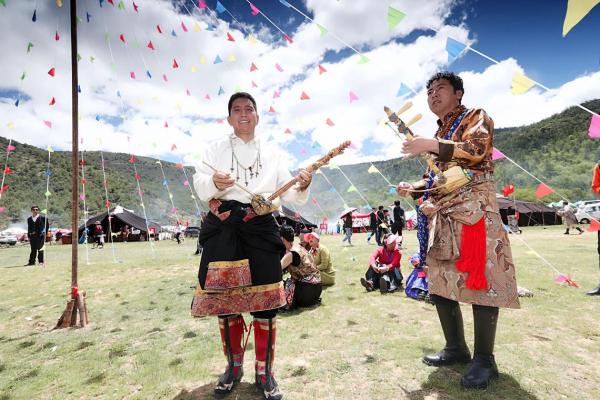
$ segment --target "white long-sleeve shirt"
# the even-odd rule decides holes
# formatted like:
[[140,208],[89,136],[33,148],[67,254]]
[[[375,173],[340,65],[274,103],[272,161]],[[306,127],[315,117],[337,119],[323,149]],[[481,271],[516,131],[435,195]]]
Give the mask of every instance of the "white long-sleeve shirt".
[[[231,172],[232,161],[231,143],[233,143],[235,154],[241,165],[248,167],[255,161],[259,144],[259,139],[253,139],[246,143],[232,133],[226,138],[211,143],[205,150],[203,160],[223,173],[230,173],[232,178],[236,179],[237,165],[235,160],[233,166],[235,171]],[[260,141],[260,154],[262,167],[258,176],[250,178],[249,171],[247,172],[248,184],[247,189],[256,194],[260,194],[266,198],[292,178],[285,161],[278,151],[267,143]],[[234,185],[222,191],[216,188],[212,179],[214,172],[200,161],[196,166],[196,171],[193,180],[196,191],[202,201],[207,201],[213,198],[224,200],[234,200],[244,203],[250,203],[251,198],[250,194]],[[306,203],[309,195],[309,189],[297,191],[298,183],[280,197],[284,201],[299,205]],[[237,183],[245,187],[245,180],[243,168],[239,168],[240,178]]]

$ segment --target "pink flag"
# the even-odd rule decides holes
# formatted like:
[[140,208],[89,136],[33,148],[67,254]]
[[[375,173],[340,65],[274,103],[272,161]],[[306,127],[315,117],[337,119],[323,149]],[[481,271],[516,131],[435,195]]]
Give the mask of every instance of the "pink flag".
[[60,40],[60,36],[58,31],[56,31],[55,34],[55,41],[59,41]]
[[79,196],[82,201],[86,199],[84,198],[86,198],[84,193],[81,193],[80,196]]
[[320,64],[318,65],[319,73],[320,74],[322,74],[328,71]]
[[188,30],[186,26],[182,20],[181,25],[181,27],[184,32],[188,32]]
[[233,42],[235,42],[235,40],[233,36],[228,32],[227,33],[227,40]]
[[177,149],[177,148],[176,144],[172,144],[171,149],[171,151],[173,151]]
[[349,94],[349,102],[352,103],[352,102],[357,100],[359,99],[357,95],[354,92],[350,91]]
[[49,75],[53,77],[55,76],[55,67],[52,67],[48,72]]
[[157,30],[161,35],[163,33],[159,25],[156,25]]
[[211,98],[209,94],[206,94],[205,97],[205,99],[210,100],[211,100]]
[[133,3],[133,7],[135,12],[139,12],[138,9],[139,6],[134,2]]
[[198,8],[203,9],[207,7],[205,1],[206,0],[199,0],[198,3]]
[[280,97],[280,92],[278,91],[274,91],[273,96],[273,98],[277,98]]
[[49,104],[49,105],[53,106],[51,105],[55,105],[56,102],[54,97],[53,96]]
[[135,157],[132,155],[129,160],[129,163],[134,164],[136,161]]
[[251,14],[252,16],[256,16],[260,12],[258,8],[256,6],[249,2],[249,3],[251,10]]
[[176,163],[176,168],[179,169],[183,169],[183,164],[181,163]]
[[173,63],[172,67],[175,69],[180,67],[179,66],[175,58],[173,59]]
[[48,128],[52,128],[52,122],[48,120],[43,120],[43,122]]
[[280,72],[283,72],[283,68],[277,63],[275,65],[276,69]]
[[167,78],[166,74],[163,74],[162,76],[164,81],[167,82],[168,82],[168,78]]
[[251,84],[254,89],[255,87],[256,89],[257,85],[252,79]]
[[6,152],[7,150],[7,154],[8,153],[12,151],[15,151],[16,149],[17,148],[13,145],[10,145],[10,143],[7,147]]
[[186,94],[187,96],[191,96],[191,93],[189,89],[186,89]]
[[600,116],[598,115],[593,115],[590,124],[588,133],[590,138],[600,138]]
[[119,38],[123,43],[127,43],[126,42],[124,35],[125,34],[120,34]]
[[6,208],[4,207],[0,207],[0,214],[5,212],[6,210]]
[[272,107],[274,106],[270,106],[269,110],[267,111],[270,113],[276,113],[276,110]]
[[307,100],[311,98],[303,91],[300,98],[302,100]]
[[326,124],[329,126],[333,126],[335,125],[333,121],[329,118],[326,119]]
[[291,44],[293,43],[293,39],[289,36],[286,34],[284,34],[284,38],[287,42]]
[[147,46],[149,48],[153,50],[155,50],[155,48],[151,40],[150,40]]
[[187,180],[185,181],[184,181],[183,185],[185,186],[189,186],[190,185],[188,180]]
[[130,74],[131,79],[136,79],[136,77],[135,72],[131,71]]
[[283,132],[286,134],[292,134],[292,132],[289,128],[285,128],[287,129]]
[[167,121],[165,121],[164,126],[164,128],[168,128],[169,126]]
[[505,158],[505,155],[500,151],[494,147],[492,151],[492,160],[495,160],[493,161],[500,159]]
[[256,65],[253,63],[252,62],[250,69],[251,73],[252,71],[256,71],[258,69]]

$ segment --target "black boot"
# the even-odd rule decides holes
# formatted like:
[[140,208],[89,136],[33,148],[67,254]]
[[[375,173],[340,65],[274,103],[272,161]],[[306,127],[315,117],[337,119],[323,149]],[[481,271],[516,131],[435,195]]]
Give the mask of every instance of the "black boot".
[[496,307],[473,305],[474,324],[475,340],[473,360],[462,377],[461,384],[464,388],[473,389],[486,389],[491,381],[498,378],[498,369],[493,354],[495,338],[499,309]]
[[596,296],[600,295],[600,286],[599,284],[596,288],[586,293],[587,295],[592,296]]
[[566,228],[566,232],[565,230],[564,234],[569,235],[569,228]]
[[446,342],[445,348],[435,354],[423,356],[423,362],[428,365],[433,366],[438,366],[449,365],[457,363],[467,363],[472,359],[468,348],[465,342],[462,315],[458,302],[438,296],[432,295],[443,331]]
[[577,231],[578,229],[579,234],[583,234],[584,232],[580,227],[576,227]]

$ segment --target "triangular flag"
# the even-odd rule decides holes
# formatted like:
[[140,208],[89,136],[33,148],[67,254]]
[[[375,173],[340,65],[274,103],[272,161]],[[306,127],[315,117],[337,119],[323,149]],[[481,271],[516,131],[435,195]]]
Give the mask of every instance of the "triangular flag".
[[600,116],[594,114],[591,119],[590,124],[588,131],[588,134],[590,138],[600,138]]
[[177,149],[176,143],[175,145],[174,143],[171,147],[171,151],[173,151]]
[[10,129],[14,129],[15,125],[13,121],[9,121],[8,125],[7,123],[7,128]]
[[284,38],[288,43],[292,44],[293,42],[293,40],[289,35],[285,34],[284,33]]
[[257,85],[252,79],[251,84],[252,88],[256,88],[257,86]]
[[43,122],[48,128],[52,128],[52,122],[48,120],[43,120]]
[[492,151],[492,160],[496,160],[501,159],[506,157],[503,153],[494,147]]
[[319,73],[320,75],[328,71],[320,64],[318,65]]
[[47,215],[48,212],[47,209],[43,209],[39,212],[42,213],[40,214]]
[[563,31],[562,33],[563,37],[578,23],[598,4],[600,3],[600,0],[568,0],[567,5],[567,9],[563,26]]
[[191,93],[189,89],[186,89],[186,94],[187,96],[191,96]]
[[258,15],[260,12],[258,8],[253,4],[250,1],[249,3],[251,10],[251,15],[254,16]]
[[[219,55],[217,55],[213,63],[214,64],[218,64],[223,62]],[[202,61],[199,62],[202,64]]]
[[256,65],[253,63],[252,62],[250,69],[251,73],[252,71],[256,71],[258,69]]
[[119,38],[123,43],[127,43],[126,42],[124,35],[125,34],[121,34],[120,33]]
[[199,32],[201,31],[201,27],[200,26],[196,21],[193,26],[194,33],[195,32]]
[[257,40],[255,36],[250,34],[247,39],[250,44],[256,44]]
[[358,191],[356,187],[353,185],[351,185],[347,190],[348,193],[352,192],[356,192]]
[[161,35],[163,33],[160,26],[158,25],[156,25],[157,30]]
[[119,8],[117,9],[125,10],[125,6],[123,0],[120,0],[117,7]]
[[269,110],[267,111],[270,113],[276,113],[276,110],[272,107],[274,106],[270,106]]
[[400,23],[402,19],[406,16],[406,14],[390,6],[388,8],[387,23],[388,21],[388,29],[389,31],[393,30],[394,27]]
[[357,100],[359,99],[357,95],[354,92],[350,91],[349,94],[349,102],[352,103],[352,102]]
[[526,92],[530,89],[535,85],[535,81],[520,73],[516,73],[512,78],[512,82],[511,93],[514,95],[522,94]]
[[186,26],[182,20],[181,25],[181,27],[184,32],[188,32],[188,30]]
[[183,185],[187,187],[191,186],[190,185],[188,180],[187,180],[183,182]]
[[53,78],[55,75],[55,67],[53,67],[48,71],[48,75],[52,76]]
[[283,72],[283,68],[277,63],[276,62],[275,67],[279,72]]
[[59,41],[60,40],[60,36],[58,31],[55,31],[55,41]]
[[174,29],[173,28],[171,34],[173,37],[177,37],[177,35]]
[[220,86],[219,89],[218,94],[219,96],[225,93],[224,89]]
[[136,79],[136,76],[134,71],[131,71],[130,74],[130,78],[132,79]]
[[139,12],[138,9],[139,6],[134,2],[133,3],[133,7],[135,12]]
[[360,54],[360,58],[359,59],[358,64],[364,64],[369,62],[370,61],[368,57],[367,58],[364,54]]
[[34,45],[32,42],[29,42],[27,46],[27,53],[29,53],[31,49]]
[[228,61],[230,62],[234,62],[236,61],[236,57],[235,54],[230,54],[228,57]]
[[9,166],[7,166],[4,170],[4,174],[11,174],[12,171],[11,170]]
[[169,126],[168,127],[168,123],[166,120],[164,123],[164,128],[168,128]]
[[396,188],[395,187],[391,187],[388,189],[388,193],[393,194],[397,193],[396,192]]
[[235,42],[235,40],[233,36],[228,32],[227,33],[227,41]]
[[179,66],[175,58],[174,57],[172,67],[175,69],[179,68]]
[[134,156],[132,155],[129,160],[129,164],[130,163],[132,164],[136,162],[136,160]]
[[292,132],[289,128],[285,128],[287,129],[283,132],[286,134],[292,134]]
[[183,169],[183,164],[181,163],[176,163],[175,167],[178,169]]
[[47,146],[47,150],[49,153],[53,153],[54,152],[53,148],[49,145]]
[[333,121],[329,118],[326,119],[326,124],[329,126],[333,126],[335,125]]
[[196,66],[192,66],[191,68],[191,72],[194,73],[198,72],[197,71],[197,67]]
[[222,13],[226,11],[226,8],[219,2],[221,1],[217,1],[216,6],[216,10],[218,13]]
[[53,96],[49,104],[50,106],[55,105],[56,102],[54,97]]
[[280,92],[278,91],[274,91],[273,96],[273,98],[277,98],[280,97]]
[[[6,208],[4,207],[0,207],[0,214],[4,213],[6,210]],[[0,0],[0,2],[2,2],[5,0]],[[2,4],[5,6],[5,5],[3,2]]]
[[316,25],[320,31],[320,36],[325,36],[328,32],[327,28],[317,23]]
[[198,3],[198,7],[199,9],[203,9],[207,7],[205,1],[206,0],[199,0]]
[[600,223],[598,220],[594,219],[592,219],[589,227],[588,230],[590,232],[600,231]]
[[146,74],[148,77],[148,78],[152,79],[152,75],[149,70],[146,70]]
[[376,166],[372,164],[368,169],[367,173],[379,173],[379,171]]
[[515,188],[513,184],[509,184],[502,188],[502,192],[504,197],[507,197],[514,192]]
[[554,190],[548,186],[543,183],[540,183],[537,188],[536,190],[535,197],[539,199],[548,195],[555,192],[554,191]]
[[449,37],[447,39],[446,46],[446,50],[448,53],[448,62],[450,62],[454,61],[467,46],[464,44],[453,39]]
[[403,83],[401,83],[400,87],[396,95],[396,97],[401,97],[406,95],[413,92],[412,91],[408,86],[407,86]]
[[311,98],[303,91],[300,98],[302,100],[307,100]]
[[328,166],[329,168],[329,169],[333,170],[334,169],[340,169],[338,165],[334,163],[330,162]]
[[87,23],[89,23],[91,19],[91,13],[90,15],[87,11],[86,13],[86,17]]
[[165,82],[168,82],[168,79],[166,74],[162,74],[162,77]]
[[34,12],[32,17],[32,21],[35,22],[37,21],[36,9],[34,9]]
[[[329,192],[334,193],[336,192],[336,190],[332,185],[329,190],[328,188],[328,190]],[[347,208],[346,206],[345,208]]]
[[155,50],[155,48],[151,40],[148,43],[147,47],[153,50]]

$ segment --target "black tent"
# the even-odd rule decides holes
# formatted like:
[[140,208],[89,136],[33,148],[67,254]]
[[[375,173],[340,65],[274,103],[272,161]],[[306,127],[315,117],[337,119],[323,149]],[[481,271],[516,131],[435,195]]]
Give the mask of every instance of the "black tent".
[[[146,226],[146,220],[142,217],[137,215],[131,211],[119,206],[117,206],[109,212],[105,212],[90,218],[85,222],[85,227],[94,226],[97,220],[102,226],[104,232],[108,234],[109,228],[109,217],[113,235],[120,232],[123,227],[127,225],[135,231],[138,230],[140,234],[129,235],[128,241],[146,240],[148,237],[147,231],[149,227],[153,234],[159,233],[160,225],[149,220]],[[79,227],[79,237],[82,235],[84,227],[83,225]],[[120,235],[116,235],[116,238],[114,235],[114,241],[121,241]]]
[[505,224],[507,224],[507,211],[509,206],[513,206],[519,214],[519,218],[518,222],[519,226],[550,225],[562,224],[562,219],[557,215],[556,210],[543,204],[536,203],[517,200],[513,200],[503,197],[498,197],[497,199],[502,219]]
[[283,224],[284,223],[295,228],[296,230],[296,226],[299,225],[299,229],[308,228],[317,228],[317,226],[301,216],[301,215],[286,207],[282,205],[282,212],[277,212],[279,211],[273,213],[279,224]]

